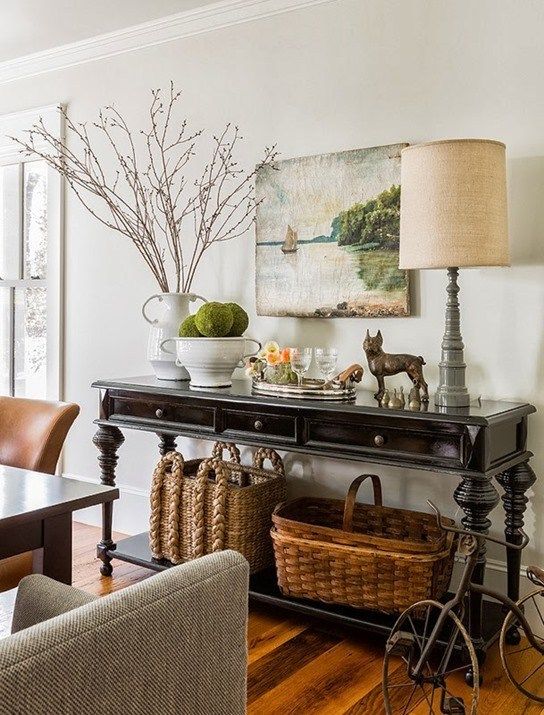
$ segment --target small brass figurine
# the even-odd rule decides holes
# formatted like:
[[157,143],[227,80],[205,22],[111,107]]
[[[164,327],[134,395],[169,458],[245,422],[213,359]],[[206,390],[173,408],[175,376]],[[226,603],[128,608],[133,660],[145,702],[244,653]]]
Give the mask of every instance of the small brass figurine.
[[347,368],[343,371],[334,379],[343,384],[351,380],[353,382],[359,383],[362,379],[364,370],[362,366],[358,364],[352,364]]
[[406,402],[405,400],[404,389],[402,385],[399,389],[399,393],[400,407],[402,409],[404,409]]
[[389,406],[390,396],[389,392],[386,388],[384,392],[380,398],[376,393],[375,397],[378,401],[380,404],[382,408],[388,408]]
[[409,397],[409,409],[412,411],[419,411],[421,405],[419,388],[415,386],[410,390]]
[[388,406],[390,409],[401,409],[402,407],[402,403],[400,399],[397,394],[397,390],[398,389],[394,388],[393,396],[391,397],[389,401]]
[[363,376],[364,370],[362,366],[358,364],[352,364],[340,373],[323,383],[323,389],[330,389],[335,384],[339,384],[345,388],[351,384],[361,382]]
[[424,379],[423,372],[424,359],[420,356],[416,356],[408,354],[388,354],[383,351],[383,338],[379,330],[375,337],[371,337],[368,329],[363,344],[363,348],[366,354],[370,371],[376,378],[378,383],[378,391],[374,396],[379,400],[383,397],[385,389],[384,377],[406,372],[416,387],[422,389],[422,402],[428,402],[428,386]]

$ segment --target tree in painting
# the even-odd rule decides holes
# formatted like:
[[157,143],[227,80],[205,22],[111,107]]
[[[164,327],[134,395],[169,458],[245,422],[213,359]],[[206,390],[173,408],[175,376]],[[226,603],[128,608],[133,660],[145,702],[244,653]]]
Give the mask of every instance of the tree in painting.
[[365,203],[358,203],[339,214],[338,220],[339,224],[338,245],[358,245],[368,250],[383,248],[398,249],[399,245],[400,217],[400,186],[393,185]]

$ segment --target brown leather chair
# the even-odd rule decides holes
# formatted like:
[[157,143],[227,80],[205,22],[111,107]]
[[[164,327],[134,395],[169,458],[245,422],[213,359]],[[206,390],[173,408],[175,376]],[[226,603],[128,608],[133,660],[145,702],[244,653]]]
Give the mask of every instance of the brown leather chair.
[[[0,464],[36,471],[54,474],[61,450],[70,427],[79,413],[79,405],[57,402],[52,402],[22,398],[0,397]],[[15,587],[23,576],[32,573],[32,551],[0,561],[0,592]]]

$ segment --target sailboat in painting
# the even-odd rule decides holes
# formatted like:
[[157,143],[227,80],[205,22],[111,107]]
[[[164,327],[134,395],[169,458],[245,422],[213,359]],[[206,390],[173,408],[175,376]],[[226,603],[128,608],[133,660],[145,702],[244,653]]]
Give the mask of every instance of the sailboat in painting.
[[297,252],[298,235],[297,231],[293,229],[290,225],[288,225],[284,242],[281,249],[284,254]]

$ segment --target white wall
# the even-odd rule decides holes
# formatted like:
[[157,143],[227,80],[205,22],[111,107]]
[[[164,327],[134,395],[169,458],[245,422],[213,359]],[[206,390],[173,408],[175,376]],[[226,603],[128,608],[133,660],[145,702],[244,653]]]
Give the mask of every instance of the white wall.
[[[243,159],[251,166],[265,144],[276,141],[286,157],[391,143],[474,136],[502,139],[508,148],[512,268],[464,271],[461,276],[464,334],[472,395],[532,401],[541,411],[530,419],[530,448],[536,453],[532,464],[538,474],[544,465],[544,451],[539,444],[543,426],[544,202],[544,51],[544,5],[537,0],[341,0],[122,55],[2,86],[0,113],[64,101],[77,119],[91,119],[98,106],[115,101],[135,126],[143,125],[148,88],[166,85],[171,78],[184,90],[188,117],[213,131],[229,120],[240,124],[247,138]],[[95,478],[97,472],[92,420],[97,416],[98,395],[89,388],[93,379],[149,373],[145,358],[146,326],[140,316],[140,304],[156,289],[131,245],[94,222],[72,197],[68,196],[66,222],[66,398],[79,402],[83,411],[67,442],[65,471]],[[254,256],[252,235],[225,245],[205,262],[193,289],[211,299],[237,300],[252,312],[251,335],[293,343],[339,345],[342,364],[362,360],[361,339],[366,328],[383,330],[386,349],[425,355],[429,383],[435,387],[443,323],[445,274],[430,271],[415,277],[416,298],[413,318],[376,320],[317,320],[257,318],[254,313]],[[144,497],[157,454],[155,438],[129,433],[120,453],[118,480],[133,492],[117,507],[117,527],[134,532],[146,527]],[[381,468],[387,504],[420,507],[428,497],[437,500],[448,514],[457,510],[451,496],[456,482],[448,476]],[[292,455],[288,457],[293,493],[343,494],[350,479],[367,466]],[[529,533],[535,537],[525,558],[529,561],[544,548],[544,526],[533,517],[543,510],[542,488],[537,488],[528,512]],[[203,453],[205,445],[180,441],[187,454]],[[493,515],[495,531],[503,528],[500,506]],[[491,550],[492,555],[502,559],[501,550]],[[372,388],[372,380],[366,375],[365,387]]]

